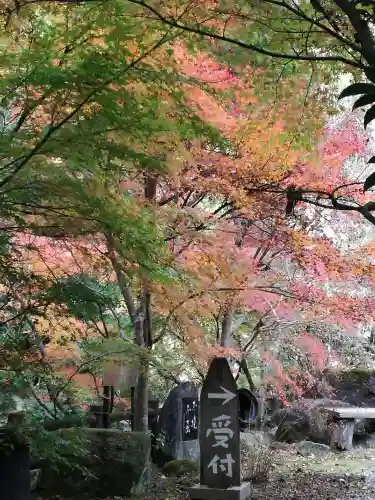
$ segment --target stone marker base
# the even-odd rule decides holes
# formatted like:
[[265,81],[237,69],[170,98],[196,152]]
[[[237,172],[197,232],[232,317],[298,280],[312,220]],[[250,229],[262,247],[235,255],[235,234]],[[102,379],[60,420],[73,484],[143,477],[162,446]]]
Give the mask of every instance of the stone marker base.
[[201,485],[199,484],[189,489],[189,496],[191,499],[202,500],[247,500],[250,496],[250,483],[245,482],[238,486],[234,486],[227,489],[208,488],[207,486]]

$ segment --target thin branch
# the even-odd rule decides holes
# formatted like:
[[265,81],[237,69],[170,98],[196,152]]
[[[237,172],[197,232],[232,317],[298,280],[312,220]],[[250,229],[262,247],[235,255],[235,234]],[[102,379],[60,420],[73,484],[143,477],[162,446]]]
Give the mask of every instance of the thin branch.
[[133,324],[134,324],[136,317],[136,311],[133,298],[120,263],[116,254],[116,244],[115,240],[112,235],[107,235],[108,257],[111,262],[116,275],[118,284],[125,302],[129,315]]
[[188,32],[230,43],[234,45],[276,58],[295,60],[335,62],[341,62],[352,67],[355,67],[363,70],[367,68],[367,66],[341,56],[314,56],[297,54],[285,54],[264,49],[256,45],[229,37],[210,32],[200,27],[194,27],[185,25],[173,19],[169,19],[162,14],[154,7],[142,0],[128,0],[128,1],[146,9],[153,13],[160,21],[169,26]]
[[[50,127],[43,137],[23,158],[9,175],[8,175],[0,181],[0,188],[1,188],[13,179],[29,161],[32,157],[38,153],[51,137],[67,123],[100,91],[113,82],[113,76],[101,84],[97,86],[63,119],[57,124]],[[170,30],[164,34],[162,38],[149,49],[147,50],[123,68],[123,73],[133,68],[147,57],[158,48],[164,44],[170,41],[172,37],[168,36],[170,31]]]

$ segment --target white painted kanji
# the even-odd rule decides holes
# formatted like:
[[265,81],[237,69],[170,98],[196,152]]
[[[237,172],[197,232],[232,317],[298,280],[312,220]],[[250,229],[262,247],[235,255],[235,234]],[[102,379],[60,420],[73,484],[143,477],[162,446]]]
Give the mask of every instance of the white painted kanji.
[[232,466],[235,462],[236,461],[232,458],[231,454],[227,454],[225,458],[220,458],[219,456],[215,455],[207,467],[208,468],[212,467],[212,470],[214,474],[218,474],[219,470],[219,468],[222,472],[226,472],[227,477],[232,477],[233,475],[233,471]]
[[232,438],[234,434],[233,430],[229,428],[231,421],[229,416],[224,414],[216,417],[212,420],[212,427],[206,430],[206,438],[212,434],[213,434],[215,439],[215,444],[211,447],[216,447],[220,446],[224,448],[228,448],[228,442],[229,438]]

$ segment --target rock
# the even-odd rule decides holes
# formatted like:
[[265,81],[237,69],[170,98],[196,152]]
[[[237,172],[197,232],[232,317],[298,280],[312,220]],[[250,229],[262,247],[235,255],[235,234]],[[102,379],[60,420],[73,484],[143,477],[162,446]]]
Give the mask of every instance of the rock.
[[274,415],[272,423],[278,423],[278,428],[275,437],[277,441],[283,441],[289,443],[294,443],[306,440],[327,445],[330,444],[331,431],[330,424],[332,420],[332,415],[320,411],[320,407],[349,407],[354,406],[342,401],[323,399],[314,400],[312,399],[302,399],[295,402],[289,410],[285,409],[281,410]]
[[274,442],[270,444],[270,448],[274,450],[286,450],[289,448],[289,444],[284,442]]
[[[330,422],[332,418],[329,414],[320,412],[320,407],[337,407],[341,408],[350,407],[356,407],[356,406],[345,401],[329,399],[322,399],[310,400],[306,399],[300,401],[299,407],[303,406],[307,403],[310,407],[309,413],[313,418],[313,422],[311,440],[319,442],[324,442],[325,444],[329,444],[330,432],[328,428]],[[356,419],[354,427],[354,436],[362,436],[366,434],[365,425],[365,419]],[[328,431],[328,437],[326,436]]]
[[299,409],[303,409],[307,414],[309,419],[310,429],[308,437],[308,440],[318,443],[329,445],[331,440],[331,433],[330,424],[332,421],[332,416],[328,413],[320,412],[321,407],[349,407],[353,406],[345,402],[327,399],[319,399],[315,400],[303,399],[296,403]]
[[[375,371],[366,369],[356,368],[338,372],[326,370],[323,377],[310,390],[306,397],[318,398],[327,397],[328,393],[331,400],[343,402],[352,405],[360,407],[375,407]],[[356,423],[354,434],[355,436],[369,434],[375,432],[375,420],[368,419]]]
[[131,430],[131,423],[129,421],[121,420],[118,425],[119,425],[119,429],[123,431],[130,432]]
[[278,426],[275,426],[267,430],[268,433],[274,442]]
[[37,488],[40,475],[41,471],[41,469],[33,469],[35,470],[30,470],[30,490],[33,491]]
[[265,421],[265,424],[268,429],[273,429],[277,428],[285,417],[290,411],[290,408],[285,408],[283,409],[279,409],[275,411],[271,414],[268,417]]
[[197,435],[195,439],[183,440],[183,425],[184,401],[198,401],[198,388],[191,382],[182,382],[171,390],[164,404],[159,416],[157,440],[157,447],[160,453],[156,453],[158,465],[163,466],[165,462],[172,460],[199,460],[199,444]]
[[320,443],[316,443],[311,441],[303,441],[298,445],[297,452],[298,454],[305,457],[310,457],[308,456],[314,455],[315,457],[319,457],[327,455],[330,451],[330,450],[329,446]]
[[174,460],[167,463],[163,466],[163,471],[166,476],[181,477],[187,475],[191,475],[198,476],[200,469],[200,463],[196,461],[184,460]]
[[305,440],[308,438],[310,431],[310,426],[309,417],[306,412],[297,410],[288,410],[284,409],[279,411],[279,415],[276,417],[275,422],[279,421],[280,422],[277,429],[275,437],[277,441],[289,443],[293,443]]

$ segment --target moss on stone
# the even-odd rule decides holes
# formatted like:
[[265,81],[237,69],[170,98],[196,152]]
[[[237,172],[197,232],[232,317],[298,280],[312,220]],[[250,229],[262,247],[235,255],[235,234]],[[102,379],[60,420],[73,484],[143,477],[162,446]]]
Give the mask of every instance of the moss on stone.
[[[56,468],[51,464],[44,464],[42,471],[42,475],[40,483],[43,491],[57,495],[69,494],[72,498],[103,498],[117,496],[130,496],[133,487],[137,487],[144,476],[144,472],[150,467],[149,455],[150,451],[150,439],[148,434],[135,432],[125,432],[115,429],[73,428],[75,429],[62,429],[56,432],[67,444],[64,459]],[[85,444],[82,454],[77,450],[69,448],[69,443],[74,441],[77,437],[81,438]]]
[[187,475],[199,475],[200,466],[199,462],[187,460],[174,460],[164,464],[163,471],[165,475],[170,476],[179,477]]
[[375,370],[372,370],[364,368],[354,368],[343,371],[339,374],[339,378],[342,380],[350,380],[356,383],[362,384],[363,383],[367,383],[370,376],[375,376]]

